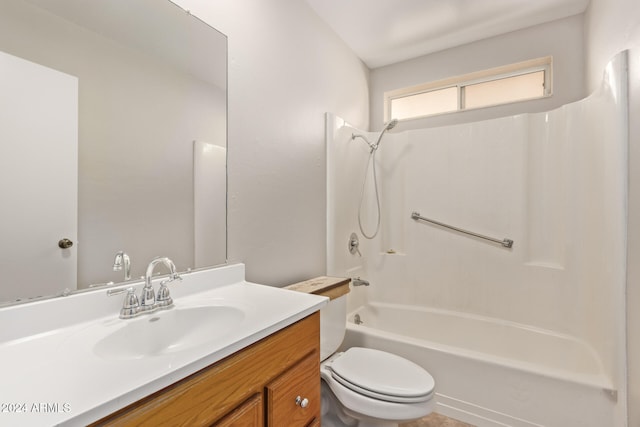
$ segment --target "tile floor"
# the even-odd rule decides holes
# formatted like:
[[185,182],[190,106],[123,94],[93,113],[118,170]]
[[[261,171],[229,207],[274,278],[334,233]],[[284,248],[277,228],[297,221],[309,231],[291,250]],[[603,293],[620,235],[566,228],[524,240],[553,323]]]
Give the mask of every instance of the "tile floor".
[[419,420],[407,423],[401,424],[400,427],[474,427],[473,425],[466,423],[450,418],[444,416],[436,413],[431,413],[430,415]]

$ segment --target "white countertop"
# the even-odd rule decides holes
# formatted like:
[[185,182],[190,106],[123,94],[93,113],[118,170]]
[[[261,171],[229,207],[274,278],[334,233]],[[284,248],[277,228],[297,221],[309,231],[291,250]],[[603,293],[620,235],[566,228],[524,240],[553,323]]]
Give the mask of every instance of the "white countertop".
[[29,304],[0,308],[0,379],[0,425],[22,426],[63,425],[86,425],[120,409],[181,379],[317,311],[327,302],[328,298],[250,283],[244,281],[244,265],[238,264],[185,274],[182,282],[170,286],[176,309],[212,305],[232,306],[242,310],[245,316],[226,331],[212,331],[216,336],[214,341],[180,352],[168,352],[137,359],[105,358],[95,353],[95,345],[107,334],[125,326],[127,322],[138,321],[150,315],[128,320],[118,318],[123,295],[107,298],[105,289]]

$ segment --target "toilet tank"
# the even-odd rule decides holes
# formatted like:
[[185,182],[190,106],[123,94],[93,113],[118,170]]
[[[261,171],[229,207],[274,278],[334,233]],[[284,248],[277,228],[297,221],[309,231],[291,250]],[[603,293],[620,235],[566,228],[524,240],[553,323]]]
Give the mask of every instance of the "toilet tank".
[[330,301],[320,311],[320,359],[324,360],[337,351],[344,339],[346,331],[347,295],[350,290],[351,278],[340,277],[320,276],[315,278],[292,284],[285,287],[288,290],[309,293],[317,295],[329,297]]
[[347,296],[346,294],[332,300],[320,310],[320,361],[324,360],[336,351],[342,343],[346,332],[346,316],[347,306],[346,302]]

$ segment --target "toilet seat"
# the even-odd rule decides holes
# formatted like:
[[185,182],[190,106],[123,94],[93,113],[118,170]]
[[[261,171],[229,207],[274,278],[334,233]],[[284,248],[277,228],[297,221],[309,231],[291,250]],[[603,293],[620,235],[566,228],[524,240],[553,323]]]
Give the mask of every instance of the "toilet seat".
[[332,378],[345,387],[355,392],[372,398],[389,402],[402,403],[417,403],[429,400],[433,395],[435,384],[433,377],[421,367],[410,361],[396,355],[377,350],[357,347],[353,347],[332,360],[329,366]]

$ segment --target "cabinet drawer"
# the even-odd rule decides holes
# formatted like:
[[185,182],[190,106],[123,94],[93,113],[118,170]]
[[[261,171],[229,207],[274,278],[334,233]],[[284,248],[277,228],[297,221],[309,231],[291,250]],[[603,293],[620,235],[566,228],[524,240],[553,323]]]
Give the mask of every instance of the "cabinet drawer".
[[296,427],[303,427],[309,425],[315,418],[319,419],[320,408],[321,404],[319,368],[319,353],[314,351],[294,366],[267,385],[268,420],[267,425],[271,427],[283,426]]

